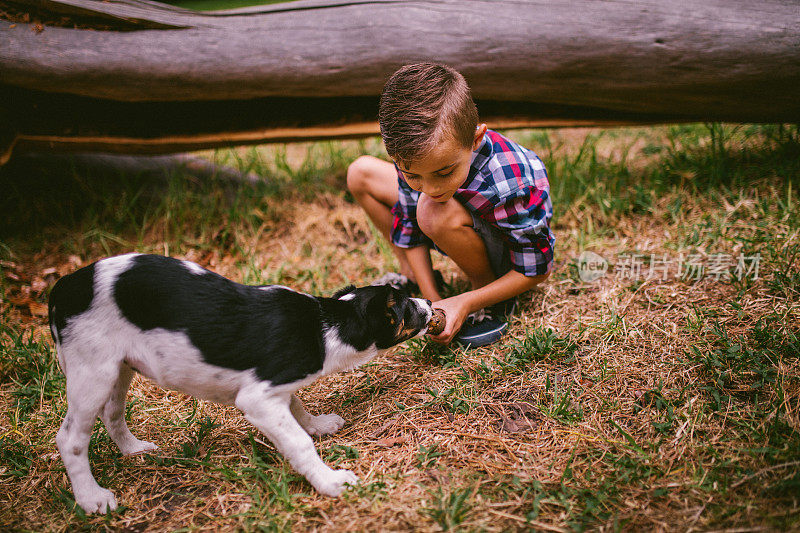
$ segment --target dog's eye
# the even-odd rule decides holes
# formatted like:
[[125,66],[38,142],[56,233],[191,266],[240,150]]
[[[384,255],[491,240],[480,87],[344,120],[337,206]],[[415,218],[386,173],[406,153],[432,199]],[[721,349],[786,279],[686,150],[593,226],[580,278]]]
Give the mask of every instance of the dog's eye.
[[386,315],[389,319],[391,325],[394,325],[398,323],[401,319],[396,308],[392,307],[391,307],[387,309]]

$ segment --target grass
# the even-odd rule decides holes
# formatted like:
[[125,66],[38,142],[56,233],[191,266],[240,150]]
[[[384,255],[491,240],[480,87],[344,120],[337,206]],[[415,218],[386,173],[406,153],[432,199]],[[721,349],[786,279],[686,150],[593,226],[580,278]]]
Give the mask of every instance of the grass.
[[[558,270],[545,285],[523,296],[504,343],[472,351],[438,346],[424,339],[410,341],[353,372],[325,378],[300,393],[313,413],[337,411],[349,422],[338,434],[314,440],[327,463],[354,470],[363,482],[337,500],[320,497],[237,411],[166,391],[136,377],[126,414],[133,433],[162,447],[156,454],[123,458],[98,422],[92,437],[92,469],[99,481],[114,491],[123,507],[107,516],[85,516],[76,506],[53,440],[65,408],[63,381],[41,307],[55,279],[103,256],[134,250],[189,258],[240,282],[285,284],[312,293],[330,294],[345,284],[364,284],[396,267],[390,252],[344,189],[347,164],[363,152],[385,157],[378,140],[279,145],[205,152],[200,155],[264,178],[249,186],[222,178],[199,179],[188,169],[163,177],[129,175],[100,176],[76,166],[44,167],[22,174],[0,170],[0,411],[0,524],[12,530],[441,530],[490,531],[523,530],[800,530],[800,273],[800,208],[800,134],[796,126],[692,124],[646,128],[535,130],[509,133],[541,155],[551,177]],[[578,256],[589,249],[609,261],[606,275],[591,283],[581,281]],[[458,270],[443,257],[434,258],[451,295],[465,289]]]

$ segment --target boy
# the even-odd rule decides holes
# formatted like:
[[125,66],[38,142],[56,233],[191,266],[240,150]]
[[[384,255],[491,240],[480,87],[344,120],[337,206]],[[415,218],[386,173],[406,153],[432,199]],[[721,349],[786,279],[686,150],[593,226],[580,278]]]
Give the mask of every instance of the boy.
[[[463,76],[450,67],[429,62],[403,66],[388,80],[381,95],[379,117],[382,139],[394,165],[373,157],[363,155],[350,165],[347,176],[348,189],[389,242],[400,263],[401,284],[417,283],[423,296],[446,312],[446,328],[434,340],[441,343],[455,341],[468,346],[482,346],[499,340],[507,326],[504,315],[512,311],[516,296],[544,281],[552,271],[554,238],[548,226],[553,213],[546,171],[538,156],[479,123],[477,110]],[[472,290],[443,300],[436,284],[430,256],[431,245],[448,256],[467,274]]]

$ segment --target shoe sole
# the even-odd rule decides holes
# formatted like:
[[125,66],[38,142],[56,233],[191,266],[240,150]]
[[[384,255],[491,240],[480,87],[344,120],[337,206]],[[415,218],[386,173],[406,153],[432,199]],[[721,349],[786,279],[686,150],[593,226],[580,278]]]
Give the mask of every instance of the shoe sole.
[[467,337],[465,336],[460,336],[455,339],[455,342],[462,346],[469,348],[470,347],[479,347],[492,344],[500,340],[505,332],[508,328],[508,323],[504,323],[501,327],[495,330],[477,335]]

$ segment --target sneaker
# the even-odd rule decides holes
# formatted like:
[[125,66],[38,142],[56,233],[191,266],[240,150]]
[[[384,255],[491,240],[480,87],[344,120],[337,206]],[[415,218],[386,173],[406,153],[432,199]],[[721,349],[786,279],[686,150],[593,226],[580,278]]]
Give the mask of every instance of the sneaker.
[[499,317],[503,317],[507,318],[514,313],[517,301],[516,298],[512,298],[491,306],[492,314]]
[[398,273],[390,272],[375,280],[370,284],[374,286],[385,285],[390,285],[396,289],[404,291],[409,294],[414,290],[418,289],[417,285],[404,275]]
[[[419,293],[419,288],[417,284],[404,275],[398,273],[390,272],[372,282],[371,285],[390,285],[395,288],[403,291],[410,295],[417,294]],[[434,272],[434,278],[438,289],[441,291],[445,284],[443,277],[440,271],[436,270]]]
[[506,317],[512,313],[517,300],[513,298],[494,305],[489,308],[484,308],[469,316],[454,340],[459,344],[468,348],[485,346],[497,342],[501,338],[508,327],[508,323]]

